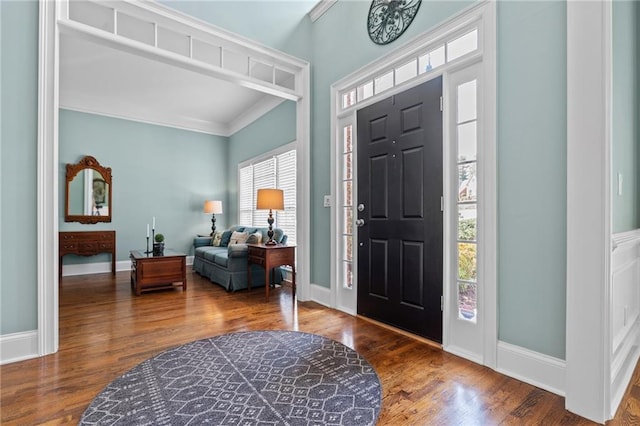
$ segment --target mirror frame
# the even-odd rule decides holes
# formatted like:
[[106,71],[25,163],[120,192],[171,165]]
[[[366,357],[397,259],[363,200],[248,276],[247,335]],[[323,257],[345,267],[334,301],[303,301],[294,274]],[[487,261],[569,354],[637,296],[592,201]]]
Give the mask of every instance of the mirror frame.
[[[79,222],[85,224],[94,224],[102,222],[111,222],[112,218],[112,181],[111,168],[102,166],[93,156],[86,156],[76,164],[66,164],[66,171],[65,206],[65,222]],[[92,169],[98,172],[102,175],[105,182],[108,186],[108,198],[109,214],[104,216],[82,215],[71,215],[69,212],[69,191],[70,183],[78,173],[86,169]]]

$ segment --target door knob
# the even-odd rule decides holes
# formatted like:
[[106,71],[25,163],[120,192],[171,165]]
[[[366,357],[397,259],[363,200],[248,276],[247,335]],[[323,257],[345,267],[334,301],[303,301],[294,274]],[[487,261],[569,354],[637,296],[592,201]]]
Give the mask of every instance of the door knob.
[[361,227],[365,224],[365,223],[364,219],[357,219],[356,222],[356,226]]

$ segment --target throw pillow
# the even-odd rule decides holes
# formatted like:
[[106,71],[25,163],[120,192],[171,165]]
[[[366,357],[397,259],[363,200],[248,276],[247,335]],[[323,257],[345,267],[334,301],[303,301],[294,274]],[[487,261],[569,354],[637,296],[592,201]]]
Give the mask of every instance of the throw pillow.
[[222,236],[220,246],[222,247],[226,247],[230,244],[229,243],[232,233],[232,231],[224,231],[222,234]]
[[260,232],[257,232],[250,234],[246,242],[249,244],[260,244],[262,239],[262,235]]
[[229,244],[231,245],[234,244],[245,243],[247,240],[249,235],[245,232],[237,232],[237,231],[232,233]]
[[215,232],[214,236],[212,238],[212,246],[214,246],[219,247],[221,244],[223,232]]

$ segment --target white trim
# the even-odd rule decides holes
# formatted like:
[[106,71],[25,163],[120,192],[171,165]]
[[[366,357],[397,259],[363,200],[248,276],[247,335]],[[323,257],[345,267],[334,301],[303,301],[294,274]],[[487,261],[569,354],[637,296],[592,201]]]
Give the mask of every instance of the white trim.
[[640,239],[640,229],[636,229],[634,230],[617,233],[612,235],[612,250],[614,251],[617,249],[622,249],[629,244],[636,245]]
[[230,136],[247,126],[284,102],[286,100],[281,98],[268,96],[269,97],[264,97],[232,121],[227,127],[227,133],[221,136]]
[[311,10],[308,14],[312,22],[316,21],[328,11],[338,0],[320,0]]
[[[62,274],[63,277],[83,275],[107,273],[111,273],[111,262],[92,262],[94,263],[74,264],[63,265]],[[116,261],[116,272],[126,271],[130,271],[131,267],[131,262],[128,260]],[[186,256],[186,265],[189,266],[193,265],[194,256]]]
[[331,291],[329,288],[313,283],[309,285],[309,291],[310,295],[309,299],[315,302],[327,307],[331,307]]
[[611,296],[611,167],[611,24],[612,4],[608,1],[589,2],[567,2],[567,222],[566,351],[566,409],[596,422],[603,423],[612,416],[610,384],[611,360],[610,349],[612,344],[610,312]]
[[[490,367],[495,369],[497,354],[497,183],[496,170],[496,30],[496,3],[492,1],[479,1],[445,22],[420,35],[413,40],[387,55],[381,57],[331,85],[331,183],[333,199],[337,201],[341,183],[337,178],[341,155],[336,147],[339,136],[337,128],[340,119],[355,114],[357,110],[440,75],[444,76],[443,99],[447,94],[448,76],[464,68],[480,63],[483,96],[482,113],[482,144],[479,148],[479,160],[483,162],[483,193],[488,196],[479,206],[484,217],[482,224],[484,235],[479,244],[479,252],[483,253],[479,258],[484,276],[484,294],[481,300],[484,305],[484,324],[482,330],[482,347],[478,354],[474,354],[449,339],[446,321],[451,313],[448,286],[444,289],[445,301],[444,305],[443,348]],[[390,64],[401,63],[414,56],[423,48],[446,39],[450,33],[464,31],[472,26],[478,26],[480,37],[478,50],[457,60],[439,67],[432,72],[426,73],[382,93],[371,97],[342,111],[340,93],[390,68]],[[337,236],[341,215],[335,208],[331,215],[331,251],[332,307],[351,313],[339,304],[337,292],[337,286],[341,279]],[[450,263],[451,241],[445,240],[444,261],[446,274]],[[446,180],[451,169],[446,163],[444,170]],[[447,130],[445,122],[445,138]]]
[[496,371],[561,396],[565,396],[565,370],[566,366],[563,360],[533,351],[514,345],[505,342],[499,341],[497,345],[497,366]]
[[39,350],[39,338],[37,329],[35,330],[22,332],[2,335],[0,337],[0,365],[21,361],[38,357],[40,355]]
[[[58,209],[58,175],[59,171],[58,156],[59,63],[58,59],[59,39],[59,28],[56,24],[56,12],[63,16],[67,9],[67,2],[40,1],[40,44],[39,75],[40,87],[38,111],[39,134],[38,139],[38,194],[37,198],[38,232],[37,262],[38,276],[38,322],[39,354],[44,355],[58,350]],[[296,120],[296,137],[299,149],[298,223],[302,224],[299,230],[300,241],[305,241],[297,249],[297,283],[299,287],[298,298],[302,301],[308,297],[310,270],[310,194],[310,67],[309,63],[223,30],[217,29],[218,35],[225,33],[235,44],[246,45],[259,55],[267,56],[290,66],[296,77],[296,89],[300,95],[295,97],[297,101]],[[152,9],[169,19],[186,19],[186,16],[151,2],[137,3],[121,2],[121,6],[134,8],[143,6]],[[205,25],[188,16],[188,24],[196,27]]]
[[37,255],[38,321],[38,355],[44,355],[56,352],[58,348],[58,193],[58,103],[59,96],[58,75],[59,41],[55,23],[57,2],[41,1],[39,5],[39,55],[38,78],[38,129],[37,152]]

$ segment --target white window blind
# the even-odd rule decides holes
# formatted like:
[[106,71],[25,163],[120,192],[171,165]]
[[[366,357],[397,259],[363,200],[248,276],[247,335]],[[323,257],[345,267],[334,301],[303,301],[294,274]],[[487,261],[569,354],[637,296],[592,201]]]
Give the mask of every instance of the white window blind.
[[288,238],[287,243],[291,245],[296,245],[296,150],[293,149],[244,166],[239,167],[239,216],[240,224],[261,227],[267,226],[268,210],[256,210],[256,198],[258,189],[267,188],[275,188],[282,189],[284,193],[284,201],[285,211],[274,211],[274,227],[282,228]]

